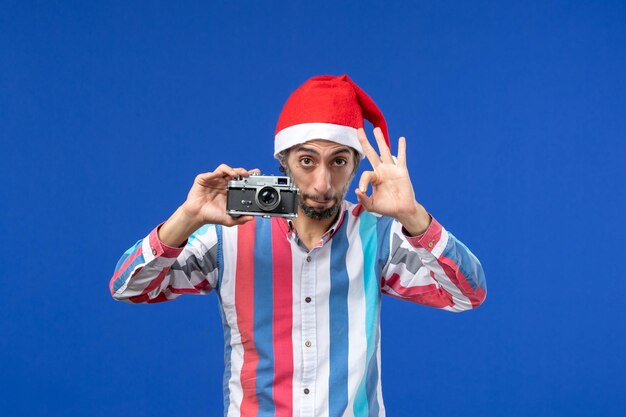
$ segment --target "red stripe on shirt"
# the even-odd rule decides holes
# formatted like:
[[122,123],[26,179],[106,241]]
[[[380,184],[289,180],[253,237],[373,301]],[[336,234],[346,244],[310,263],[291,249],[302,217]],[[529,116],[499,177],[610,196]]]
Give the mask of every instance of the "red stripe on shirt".
[[472,285],[456,263],[451,259],[442,255],[438,258],[438,262],[446,274],[454,285],[461,290],[461,291],[469,300],[471,302],[472,308],[479,306],[486,297],[486,293],[484,289],[478,286],[475,290]]
[[355,217],[359,217],[360,214],[364,211],[365,211],[364,206],[363,208],[362,204],[359,203],[355,205],[352,211],[352,215]]
[[438,308],[441,308],[454,305],[451,295],[435,284],[419,285],[410,287],[406,287],[401,284],[399,274],[395,273],[384,283],[394,290],[398,295],[389,293],[389,295],[404,299],[408,298],[414,302]]
[[[158,229],[165,223],[161,223],[150,233],[149,238],[149,243],[151,248],[156,252],[155,256],[159,257],[168,258],[177,258],[180,253],[184,250],[184,246],[182,247],[172,247],[167,245],[160,240],[158,234]],[[187,242],[185,240],[185,245]]]
[[258,354],[255,347],[254,336],[254,255],[255,227],[256,219],[238,227],[236,275],[235,280],[235,303],[238,327],[244,352],[240,378],[243,394],[242,402],[240,407],[242,416],[256,416],[258,411],[258,401],[256,395],[256,372],[258,360]]
[[159,301],[156,299],[150,301],[149,293],[159,287],[165,278],[170,268],[171,267],[165,267],[159,274],[156,278],[151,281],[147,287],[143,289],[140,295],[134,296],[128,299],[133,303],[141,303],[148,302],[150,303],[163,301],[167,301],[169,299],[160,297],[163,293],[159,294]]
[[163,302],[171,300],[167,298],[166,294],[162,292],[156,297],[155,298],[146,300],[146,303],[150,304],[151,303],[156,303]]
[[275,417],[291,417],[293,413],[293,395],[292,388],[293,372],[292,317],[293,300],[292,293],[292,260],[291,247],[285,232],[281,227],[278,218],[273,218],[272,223],[273,289],[273,336],[274,358],[274,373],[273,394],[276,413]]
[[198,294],[208,286],[206,285],[210,285],[209,281],[205,279],[199,283],[194,285],[193,288],[176,288],[171,285],[171,284],[167,287],[172,293],[177,294]]

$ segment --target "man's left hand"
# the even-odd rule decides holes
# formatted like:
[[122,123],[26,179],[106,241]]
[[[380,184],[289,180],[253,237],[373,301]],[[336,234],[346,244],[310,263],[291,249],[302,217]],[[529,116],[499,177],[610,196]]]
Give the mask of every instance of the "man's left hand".
[[[429,225],[431,220],[430,216],[421,204],[416,201],[413,187],[411,182],[406,164],[406,141],[404,137],[400,137],[398,144],[398,155],[395,161],[385,141],[384,136],[380,128],[374,128],[374,135],[381,155],[376,153],[375,149],[371,146],[363,128],[359,128],[357,132],[358,139],[368,160],[373,167],[373,171],[364,171],[360,179],[359,188],[355,190],[358,200],[366,210],[380,214],[392,217],[399,221],[411,235],[416,236],[425,232]],[[372,193],[368,196],[366,192],[370,183],[372,187]]]

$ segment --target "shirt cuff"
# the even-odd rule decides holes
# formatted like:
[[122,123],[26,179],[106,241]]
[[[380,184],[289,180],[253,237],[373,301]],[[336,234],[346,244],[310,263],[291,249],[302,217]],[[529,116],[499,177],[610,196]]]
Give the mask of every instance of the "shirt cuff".
[[442,236],[442,232],[443,228],[441,224],[431,215],[431,223],[423,234],[416,236],[410,236],[403,226],[402,232],[407,240],[413,247],[418,248],[424,248],[431,251],[436,247]]
[[158,236],[158,229],[166,222],[163,222],[154,228],[150,234],[149,237],[150,248],[154,257],[176,258],[182,252],[184,248],[187,243],[187,239],[181,247],[172,247],[167,245],[160,240]]

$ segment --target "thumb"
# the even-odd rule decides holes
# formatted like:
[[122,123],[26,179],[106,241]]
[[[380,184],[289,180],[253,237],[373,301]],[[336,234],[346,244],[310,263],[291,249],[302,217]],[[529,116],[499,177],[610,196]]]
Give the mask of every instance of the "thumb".
[[254,220],[254,216],[250,215],[244,215],[236,217],[231,217],[234,226],[235,225],[241,225],[253,220]]

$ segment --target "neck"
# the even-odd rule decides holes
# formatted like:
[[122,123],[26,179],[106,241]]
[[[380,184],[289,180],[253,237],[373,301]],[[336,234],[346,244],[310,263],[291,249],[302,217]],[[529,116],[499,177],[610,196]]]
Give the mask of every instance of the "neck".
[[298,208],[298,216],[292,221],[300,239],[302,240],[309,249],[314,246],[329,229],[341,213],[341,208],[335,216],[327,219],[314,219],[304,214],[301,208]]

